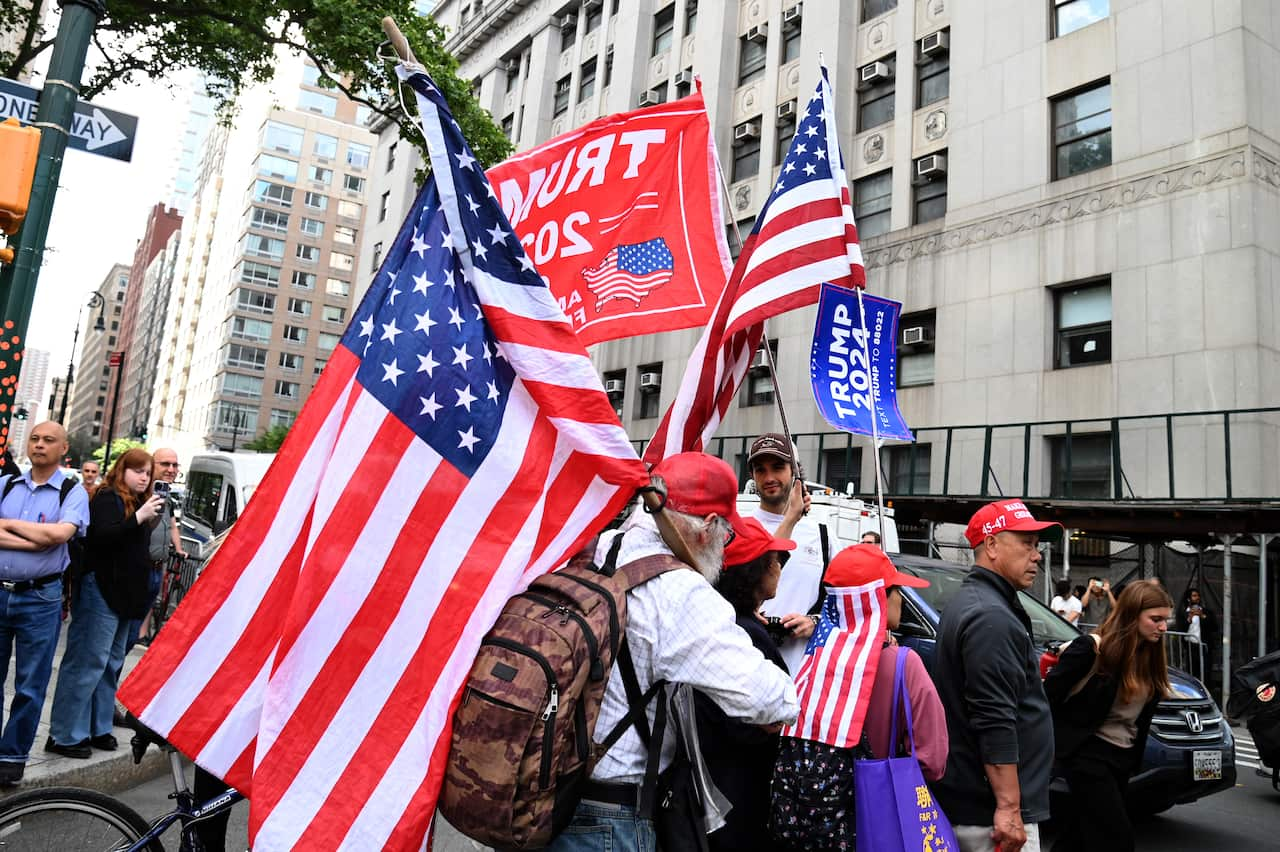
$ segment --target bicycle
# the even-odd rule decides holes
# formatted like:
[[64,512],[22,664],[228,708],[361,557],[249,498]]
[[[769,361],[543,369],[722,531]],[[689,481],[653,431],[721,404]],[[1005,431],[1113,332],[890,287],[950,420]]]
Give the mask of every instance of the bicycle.
[[149,823],[133,809],[113,797],[88,789],[68,787],[39,788],[15,795],[0,802],[0,850],[32,852],[165,852],[159,838],[176,822],[181,822],[180,852],[203,852],[204,846],[192,828],[199,822],[224,813],[245,798],[237,791],[230,789],[197,806],[186,781],[181,754],[161,738],[130,716],[129,724],[136,731],[131,743],[135,763],[140,763],[147,747],[154,742],[169,754],[176,808]]
[[202,560],[191,557],[185,559],[174,550],[165,566],[162,577],[161,586],[146,623],[146,631],[140,640],[145,644],[150,644],[173,613],[194,581]]

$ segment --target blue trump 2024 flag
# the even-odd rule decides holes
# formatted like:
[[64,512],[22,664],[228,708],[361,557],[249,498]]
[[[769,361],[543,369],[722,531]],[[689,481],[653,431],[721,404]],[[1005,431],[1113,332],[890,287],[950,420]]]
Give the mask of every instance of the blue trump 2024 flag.
[[873,410],[877,420],[878,434],[882,438],[913,441],[913,436],[899,410],[896,395],[896,343],[900,303],[868,295],[863,295],[866,317],[865,327],[859,318],[858,293],[828,284],[822,284],[811,353],[811,379],[816,403],[824,418],[835,428],[853,433],[871,435]]

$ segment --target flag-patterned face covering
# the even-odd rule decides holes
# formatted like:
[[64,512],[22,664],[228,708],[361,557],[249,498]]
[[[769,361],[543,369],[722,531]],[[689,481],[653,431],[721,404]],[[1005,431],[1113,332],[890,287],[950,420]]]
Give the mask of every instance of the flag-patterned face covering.
[[782,735],[844,747],[856,746],[861,736],[886,629],[886,587],[882,579],[860,586],[829,589],[818,623],[809,641],[796,681],[801,708],[796,722],[783,728]]

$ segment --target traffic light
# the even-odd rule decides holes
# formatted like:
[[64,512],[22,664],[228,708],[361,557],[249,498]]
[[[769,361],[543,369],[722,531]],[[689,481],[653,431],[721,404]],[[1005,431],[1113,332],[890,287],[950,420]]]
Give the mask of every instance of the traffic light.
[[38,155],[40,132],[37,128],[22,126],[16,118],[11,117],[0,123],[0,199],[0,231],[7,235],[13,235],[22,223],[27,211]]

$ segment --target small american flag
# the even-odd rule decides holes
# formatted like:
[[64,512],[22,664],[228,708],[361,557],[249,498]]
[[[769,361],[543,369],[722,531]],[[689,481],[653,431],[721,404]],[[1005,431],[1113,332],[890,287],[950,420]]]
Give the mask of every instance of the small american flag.
[[636,306],[655,289],[670,281],[673,275],[674,265],[672,253],[663,239],[657,238],[641,243],[617,246],[609,251],[598,266],[583,269],[581,273],[587,284],[587,288],[596,298],[596,311],[611,299],[627,299]]
[[844,747],[854,747],[860,740],[886,630],[884,581],[878,580],[865,586],[828,589],[818,624],[807,645],[804,659],[795,679],[801,708],[797,721],[783,729],[782,735]]
[[816,302],[821,283],[865,287],[865,276],[831,104],[832,96],[825,67],[821,69],[820,82],[800,121],[778,179],[739,255],[712,319],[690,358],[675,399],[647,448],[644,460],[653,465],[669,454],[701,450],[714,433],[742,383],[764,331],[764,319]]
[[119,693],[122,701],[184,752],[250,797],[250,836],[255,850],[421,849],[443,777],[453,708],[482,638],[511,594],[560,563],[619,511],[647,475],[616,418],[588,356],[517,240],[434,84],[401,68],[401,76],[416,90],[433,172],[273,466],[225,544]]

